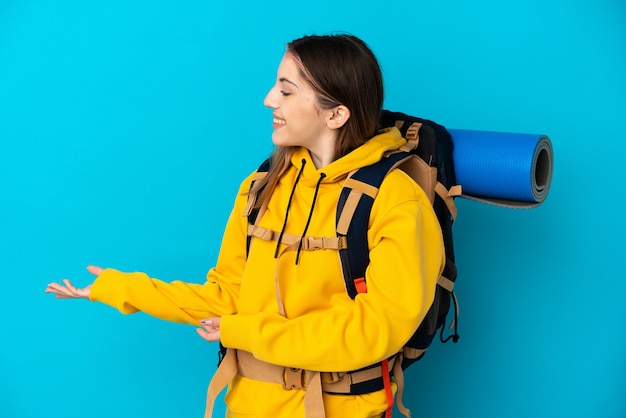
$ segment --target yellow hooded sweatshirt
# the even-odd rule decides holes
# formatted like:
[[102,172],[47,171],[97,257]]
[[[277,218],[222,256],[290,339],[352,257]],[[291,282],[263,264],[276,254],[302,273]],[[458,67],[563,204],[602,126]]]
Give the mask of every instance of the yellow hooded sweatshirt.
[[[370,262],[366,272],[368,291],[352,299],[347,295],[337,250],[285,251],[275,258],[276,242],[253,237],[248,258],[246,254],[247,217],[243,216],[252,175],[242,183],[226,228],[216,266],[209,271],[204,285],[177,281],[166,283],[142,273],[126,273],[106,268],[92,286],[90,298],[117,308],[123,313],[143,312],[165,320],[197,325],[202,318],[221,317],[220,333],[223,346],[249,352],[257,359],[277,365],[316,371],[338,372],[355,370],[376,363],[397,353],[417,328],[433,301],[436,283],[445,261],[442,237],[438,222],[424,191],[401,170],[393,170],[384,181],[375,200],[370,217],[368,235]],[[334,237],[336,206],[343,182],[352,170],[378,162],[386,151],[396,149],[405,142],[397,129],[392,128],[376,136],[349,154],[320,169],[316,169],[307,149],[298,148],[292,158],[292,166],[280,180],[259,225],[272,231],[281,231],[286,217],[285,234],[301,236],[309,220],[306,236]],[[303,390],[286,390],[280,385],[237,376],[230,384],[226,397],[227,417],[304,417]],[[324,393],[324,406],[327,418],[380,416],[387,408],[384,390],[363,395],[336,395]],[[285,317],[278,312],[277,288],[284,307]],[[292,205],[286,209],[293,189]]]

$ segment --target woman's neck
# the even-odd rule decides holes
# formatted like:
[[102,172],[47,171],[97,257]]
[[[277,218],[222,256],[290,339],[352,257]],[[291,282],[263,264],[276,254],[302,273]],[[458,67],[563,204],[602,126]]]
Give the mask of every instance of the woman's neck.
[[314,147],[307,147],[311,156],[312,161],[316,168],[317,169],[321,169],[325,167],[331,163],[335,160],[335,140],[331,141],[321,141],[312,149]]

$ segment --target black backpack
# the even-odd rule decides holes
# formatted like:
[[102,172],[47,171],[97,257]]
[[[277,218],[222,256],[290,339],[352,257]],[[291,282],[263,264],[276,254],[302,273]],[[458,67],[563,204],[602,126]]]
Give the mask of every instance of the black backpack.
[[[376,188],[380,187],[384,178],[391,169],[398,167],[408,173],[424,190],[429,197],[443,233],[446,257],[446,262],[442,275],[439,279],[434,300],[426,316],[417,330],[404,347],[402,367],[405,368],[422,358],[426,350],[431,344],[439,329],[441,342],[452,341],[456,343],[459,338],[457,330],[458,308],[453,288],[457,275],[453,246],[452,227],[456,214],[454,198],[461,195],[461,187],[456,184],[452,157],[453,145],[451,136],[444,127],[432,121],[400,113],[383,110],[379,123],[380,128],[396,126],[411,146],[388,155],[376,164],[358,170],[352,177]],[[369,261],[367,245],[367,228],[369,215],[374,199],[367,197],[360,199],[349,228],[337,232],[338,236],[345,235],[348,242],[347,248],[339,251],[348,293],[353,299],[358,294],[353,283],[363,277]],[[452,300],[454,304],[454,319],[449,326],[454,328],[453,334],[444,338],[444,327]],[[337,210],[337,219],[342,216],[345,203],[353,189],[345,187],[342,191]]]

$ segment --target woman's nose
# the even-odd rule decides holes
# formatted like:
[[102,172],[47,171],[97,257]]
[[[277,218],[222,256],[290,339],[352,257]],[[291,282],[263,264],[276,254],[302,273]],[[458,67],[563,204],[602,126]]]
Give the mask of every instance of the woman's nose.
[[263,102],[266,107],[275,109],[279,106],[277,106],[276,95],[276,87],[272,87],[267,94]]

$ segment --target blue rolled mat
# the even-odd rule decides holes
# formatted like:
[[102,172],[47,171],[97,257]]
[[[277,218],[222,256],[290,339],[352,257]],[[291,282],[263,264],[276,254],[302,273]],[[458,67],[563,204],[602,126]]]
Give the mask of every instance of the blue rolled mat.
[[548,193],[552,176],[553,152],[550,139],[543,135],[449,129],[454,146],[453,158],[457,184],[461,184],[463,197],[481,202],[509,208],[529,208],[536,207],[544,201]]

